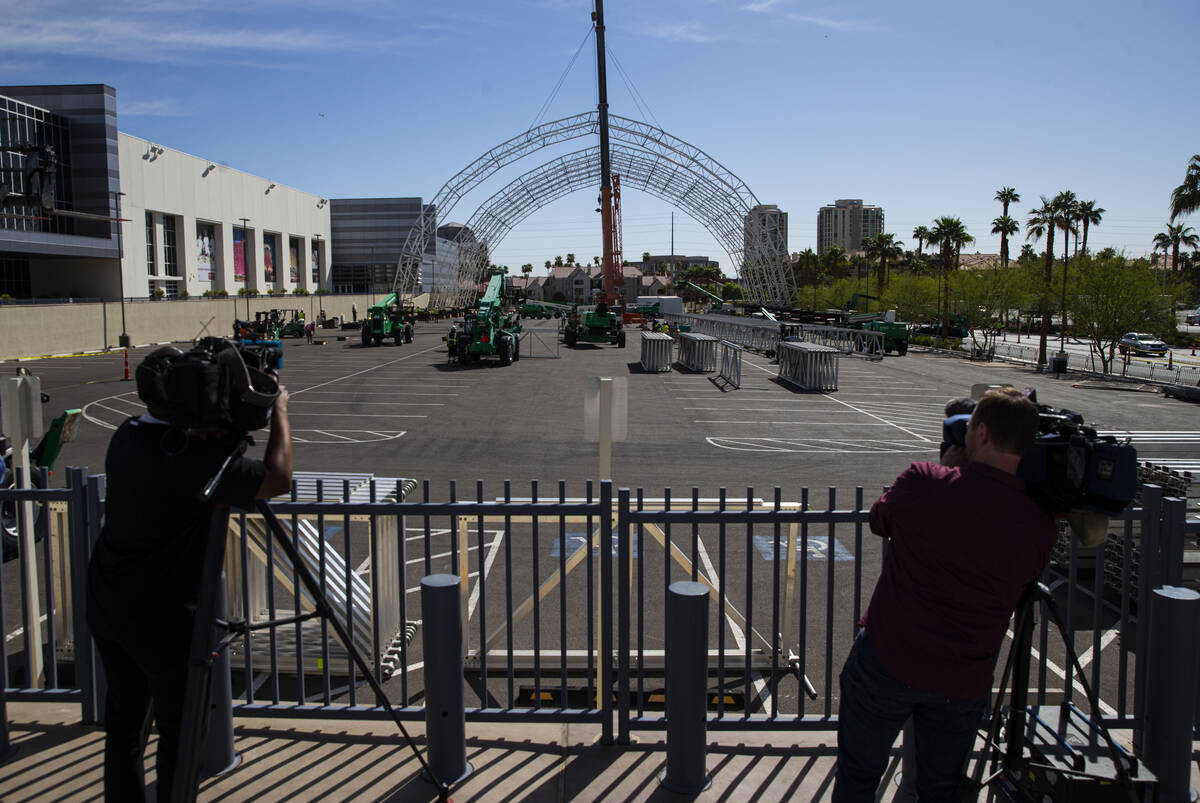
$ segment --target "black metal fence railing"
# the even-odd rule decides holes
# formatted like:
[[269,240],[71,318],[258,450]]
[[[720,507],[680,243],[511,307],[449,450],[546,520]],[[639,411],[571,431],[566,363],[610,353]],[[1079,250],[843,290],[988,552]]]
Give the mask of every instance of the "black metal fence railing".
[[[425,667],[421,647],[420,577],[441,572],[460,576],[467,719],[479,721],[589,721],[627,740],[630,730],[665,728],[665,599],[671,582],[689,579],[709,587],[710,728],[836,730],[837,676],[882,565],[886,543],[869,532],[867,500],[861,487],[848,498],[833,488],[786,502],[776,487],[769,495],[687,492],[631,490],[587,483],[576,498],[562,481],[547,495],[536,482],[518,498],[506,481],[501,495],[488,497],[481,482],[466,495],[452,482],[445,501],[434,501],[428,482],[374,480],[368,475],[331,475],[296,485],[289,499],[271,504],[294,546],[392,702],[406,719],[422,718]],[[96,722],[102,685],[85,620],[86,559],[100,531],[104,479],[71,468],[65,488],[0,491],[0,507],[18,540],[32,527],[36,545],[0,570],[1,678],[9,699],[79,701],[83,722]],[[1100,691],[1099,717],[1112,727],[1140,728],[1144,716],[1149,596],[1153,587],[1183,584],[1184,549],[1200,535],[1200,521],[1187,519],[1186,504],[1147,484],[1140,504],[1113,518],[1107,547],[1087,550],[1068,540],[1046,574],[1091,684]],[[271,619],[290,618],[281,628],[248,630],[231,647],[234,714],[380,719],[386,712],[363,686],[345,647],[320,619],[299,621],[316,604],[258,516],[231,517],[225,563],[230,616],[258,626]],[[1032,691],[1039,705],[1067,701],[1089,708],[1061,643],[1042,616],[1034,640]]]

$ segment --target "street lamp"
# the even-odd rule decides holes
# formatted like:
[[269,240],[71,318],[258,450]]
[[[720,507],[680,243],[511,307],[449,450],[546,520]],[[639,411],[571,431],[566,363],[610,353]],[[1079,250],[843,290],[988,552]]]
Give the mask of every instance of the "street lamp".
[[128,348],[132,341],[127,333],[126,324],[125,299],[123,280],[123,245],[121,211],[121,197],[126,194],[117,190],[114,194],[116,216],[118,248],[118,271],[121,313],[122,321],[122,331],[119,337],[119,347]]
[[250,218],[239,218],[242,223],[243,233],[243,270],[244,274],[243,279],[246,292],[246,320],[250,322],[250,313],[249,272],[250,268],[248,258],[248,232],[247,225]]

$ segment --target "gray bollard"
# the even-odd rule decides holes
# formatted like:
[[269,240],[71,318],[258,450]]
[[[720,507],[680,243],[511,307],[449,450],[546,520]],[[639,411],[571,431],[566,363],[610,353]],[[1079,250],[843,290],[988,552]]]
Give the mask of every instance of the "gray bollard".
[[1190,787],[1192,736],[1192,715],[1195,708],[1196,683],[1199,659],[1196,635],[1200,626],[1200,594],[1187,588],[1163,586],[1153,590],[1151,600],[1151,629],[1148,646],[1143,751],[1144,764],[1158,777],[1159,799],[1165,803],[1174,803],[1193,800]]
[[8,722],[7,718],[6,697],[3,688],[3,684],[0,684],[0,764],[7,762],[16,756],[20,749],[10,743]]
[[[237,768],[241,762],[241,757],[234,748],[231,682],[231,668],[228,648],[221,651],[213,664],[210,680],[210,715],[204,749],[201,761],[201,777],[208,778],[223,775]],[[218,593],[216,616],[224,621],[227,617],[226,575],[222,572]],[[217,629],[217,639],[223,638],[226,634],[225,629]]]
[[675,793],[691,795],[704,791],[711,785],[711,779],[706,770],[706,752],[708,641],[708,587],[696,582],[682,581],[671,584],[668,590],[666,611],[665,710],[667,725],[667,766],[658,778],[662,786]]
[[466,759],[464,690],[464,674],[462,646],[460,581],[455,575],[437,574],[424,577],[421,582],[421,596],[423,627],[424,672],[426,683],[426,704],[425,709],[428,769],[434,780],[443,784],[455,784],[468,777],[474,771]]

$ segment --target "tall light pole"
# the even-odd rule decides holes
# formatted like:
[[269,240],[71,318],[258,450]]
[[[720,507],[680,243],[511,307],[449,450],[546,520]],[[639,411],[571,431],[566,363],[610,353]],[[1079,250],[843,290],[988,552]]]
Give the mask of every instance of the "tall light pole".
[[121,197],[126,194],[117,190],[114,194],[117,230],[118,250],[118,271],[121,313],[122,321],[122,331],[119,337],[119,346],[127,349],[132,341],[127,333],[126,324],[125,297],[123,279],[123,239],[122,232],[123,224],[121,212]]
[[248,231],[247,226],[249,218],[241,217],[240,220],[242,224],[243,232],[243,246],[242,250],[243,254],[244,288],[246,291],[246,306],[247,322],[251,321],[250,312],[250,308],[249,277],[250,267],[248,259]]

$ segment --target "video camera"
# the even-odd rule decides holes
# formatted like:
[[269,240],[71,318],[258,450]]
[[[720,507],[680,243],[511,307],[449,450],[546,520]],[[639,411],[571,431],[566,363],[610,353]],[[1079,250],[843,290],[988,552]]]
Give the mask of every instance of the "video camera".
[[[1082,510],[1108,515],[1119,513],[1131,502],[1138,488],[1136,449],[1128,443],[1120,443],[1114,436],[1098,436],[1095,429],[1086,425],[1081,414],[1036,403],[1036,392],[1027,389],[1026,394],[1037,406],[1039,413],[1038,433],[1033,446],[1024,456],[1019,464],[1018,475],[1024,479],[1028,490],[1046,510],[1056,515],[1065,515]],[[943,423],[943,445],[964,445],[969,414],[960,413],[946,418]]]
[[145,358],[136,370],[137,392],[153,416],[165,419],[173,427],[187,431],[217,431],[243,433],[267,426],[280,385],[273,373],[281,365],[282,351],[275,345],[242,343],[215,337],[205,337],[186,353],[172,347],[160,349]]

